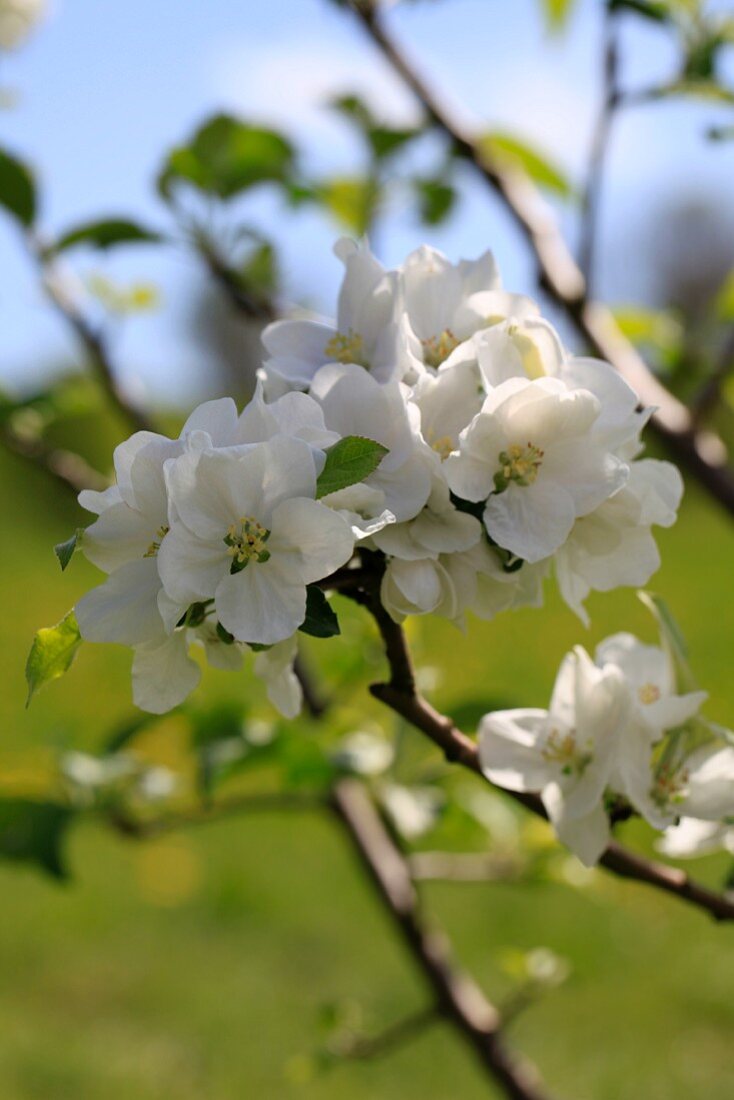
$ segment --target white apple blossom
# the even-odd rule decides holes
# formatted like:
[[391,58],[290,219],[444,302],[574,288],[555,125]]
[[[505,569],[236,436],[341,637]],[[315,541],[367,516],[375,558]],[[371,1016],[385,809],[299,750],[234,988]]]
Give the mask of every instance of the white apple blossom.
[[682,817],[677,824],[668,828],[658,843],[659,850],[668,857],[675,859],[682,859],[703,856],[723,849],[734,855],[734,817],[729,824],[686,817]]
[[480,725],[479,753],[483,772],[494,783],[509,790],[538,792],[558,836],[587,865],[595,864],[609,842],[610,826],[603,799],[618,758],[619,743],[629,715],[629,695],[622,672],[611,664],[599,669],[584,650],[578,647],[564,659],[555,684],[549,710],[523,709],[495,712],[484,716]]
[[267,356],[263,369],[269,394],[286,388],[307,389],[318,370],[326,364],[337,362],[358,364],[381,381],[402,376],[409,365],[407,348],[408,336],[397,312],[398,298],[398,278],[396,272],[386,272],[365,244],[360,245],[343,238],[336,245],[335,252],[345,265],[345,273],[339,296],[336,323],[330,324],[306,319],[276,321],[266,327],[262,337]]
[[311,447],[299,440],[277,436],[267,442],[230,448],[189,451],[167,467],[167,482],[171,500],[172,524],[158,555],[160,575],[169,598],[185,606],[213,597],[218,622],[239,641],[271,645],[289,638],[305,619],[307,584],[320,580],[347,562],[352,553],[354,538],[346,521],[315,498],[316,472]]
[[590,619],[582,603],[592,590],[609,591],[619,586],[643,586],[660,566],[660,555],[651,529],[653,525],[668,527],[675,522],[683,490],[683,482],[678,470],[670,463],[652,459],[632,461],[628,482],[596,510],[576,521],[565,543],[557,550],[554,558],[557,581],[564,600],[587,626]]
[[600,402],[588,390],[570,390],[558,379],[544,378],[532,381],[511,378],[489,393],[480,411],[460,436],[458,452],[450,455],[444,464],[450,489],[465,501],[486,501],[484,520],[489,536],[500,546],[526,561],[537,562],[555,552],[566,540],[577,518],[594,510],[624,484],[629,472],[625,462],[593,441],[592,428],[600,413]]

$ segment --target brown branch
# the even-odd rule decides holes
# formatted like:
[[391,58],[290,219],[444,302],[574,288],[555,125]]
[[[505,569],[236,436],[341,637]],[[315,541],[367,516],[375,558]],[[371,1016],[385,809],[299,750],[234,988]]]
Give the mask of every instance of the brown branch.
[[108,481],[81,456],[65,449],[50,447],[41,440],[27,439],[5,425],[0,432],[0,440],[7,450],[35,466],[49,475],[66,490],[77,496],[84,489],[104,490],[108,485]]
[[373,0],[352,0],[351,9],[379,50],[422,104],[434,127],[448,138],[455,155],[469,163],[498,197],[525,238],[536,260],[539,283],[565,314],[592,352],[613,365],[637,393],[642,404],[656,408],[651,423],[657,433],[677,459],[710,493],[725,508],[734,515],[734,475],[726,464],[726,446],[717,436],[697,431],[685,406],[665,389],[650,371],[637,351],[622,333],[608,308],[600,303],[589,300],[584,278],[540,193],[524,173],[502,168],[445,109],[387,31]]
[[[440,714],[417,692],[410,657],[402,628],[389,617],[376,598],[361,597],[359,601],[368,606],[376,621],[384,643],[391,674],[390,682],[373,684],[370,689],[374,696],[428,736],[442,751],[449,762],[458,764],[479,775],[489,783],[481,768],[477,744],[455,726],[450,718]],[[734,898],[717,893],[694,881],[684,872],[661,863],[645,859],[613,841],[601,858],[600,864],[618,876],[642,882],[690,903],[720,921],[734,921]],[[535,794],[507,791],[508,795],[541,817],[547,817],[541,799]]]
[[85,316],[76,299],[67,279],[40,243],[31,237],[29,247],[41,271],[43,286],[50,301],[84,349],[90,368],[113,408],[133,430],[153,430],[153,425],[146,412],[129,398],[118,383],[102,333]]
[[316,688],[314,681],[300,651],[299,650],[293,664],[293,671],[301,687],[304,705],[310,717],[316,719],[321,718],[328,708],[328,703]]
[[418,899],[405,858],[396,846],[362,784],[354,780],[343,780],[335,786],[332,797],[334,811],[344,826],[360,859],[403,940],[435,996],[438,1009],[443,1017],[452,1023],[474,1052],[480,1062],[506,1095],[514,1100],[539,1100],[545,1096],[534,1069],[519,1061],[507,1051],[501,1033],[501,1022],[499,1014],[470,976],[460,970],[452,960],[445,938],[436,932],[425,929]]
[[732,326],[725,339],[718,358],[714,371],[691,401],[691,415],[694,421],[698,425],[715,409],[721,398],[722,389],[727,379],[734,371],[734,326]]

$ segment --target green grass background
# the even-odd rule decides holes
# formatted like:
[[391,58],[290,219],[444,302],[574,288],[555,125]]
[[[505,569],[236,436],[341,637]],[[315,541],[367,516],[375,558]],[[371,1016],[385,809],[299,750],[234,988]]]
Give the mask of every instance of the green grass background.
[[[249,1095],[290,1100],[472,1098],[496,1095],[448,1026],[435,1026],[404,1049],[379,1062],[345,1065],[309,1080],[304,1057],[320,1043],[319,1006],[343,998],[361,1003],[367,1027],[376,1029],[425,1003],[421,982],[331,823],[320,818],[269,816],[215,823],[144,846],[121,838],[90,822],[73,831],[69,845],[73,880],[60,886],[28,867],[0,864],[0,1097],[9,1100],[223,1100]],[[598,874],[584,890],[565,885],[434,885],[424,890],[429,909],[451,934],[460,958],[495,997],[510,989],[499,962],[506,948],[546,946],[571,960],[571,979],[511,1025],[512,1040],[538,1063],[554,1095],[579,1100],[727,1100],[734,1095],[734,931],[649,890]],[[32,791],[58,746],[97,747],[115,723],[131,715],[127,653],[109,646],[84,648],[72,672],[24,710],[23,664],[35,628],[56,621],[95,578],[81,558],[62,576],[50,550],[83,516],[44,475],[2,455],[0,475],[5,521],[0,547],[1,621],[0,778],[4,792]],[[652,623],[631,592],[591,599],[593,628],[587,632],[553,596],[544,609],[473,625],[465,638],[440,621],[424,625],[417,643],[421,661],[443,671],[433,697],[443,708],[488,696],[544,706],[560,658],[572,643],[593,644],[610,632],[629,628],[652,640]],[[664,564],[653,586],[665,596],[689,639],[696,671],[711,693],[710,716],[734,724],[731,591],[734,530],[714,506],[690,489],[677,527],[660,535]],[[252,688],[250,679],[209,673],[201,698],[223,698]],[[722,877],[726,862],[718,858],[693,867],[712,882]],[[338,641],[310,651],[328,673]],[[92,448],[102,462],[108,444],[101,437]],[[364,698],[364,711],[377,720],[381,712]]]

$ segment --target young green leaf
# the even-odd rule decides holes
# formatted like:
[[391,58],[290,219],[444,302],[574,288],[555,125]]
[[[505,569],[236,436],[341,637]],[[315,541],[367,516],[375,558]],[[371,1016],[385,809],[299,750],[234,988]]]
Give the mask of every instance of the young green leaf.
[[257,184],[265,182],[287,182],[293,172],[294,151],[290,143],[276,131],[250,125],[231,116],[222,114],[212,118],[195,133],[189,145],[180,147],[171,152],[159,177],[158,188],[163,197],[169,200],[172,185],[181,180],[204,192],[226,200]]
[[75,551],[80,548],[81,541],[84,532],[84,528],[77,528],[74,534],[67,540],[54,546],[54,552],[60,564],[62,571],[66,569]]
[[687,644],[665,601],[660,597],[645,591],[639,591],[638,596],[655,618],[659,629],[662,647],[668,655],[674,670],[676,691],[681,694],[697,690],[698,686],[689,665]]
[[29,227],[33,224],[36,212],[36,191],[33,176],[29,168],[22,162],[4,150],[0,150],[0,204],[24,226]]
[[340,629],[337,617],[322,590],[316,585],[307,585],[307,598],[306,617],[299,628],[301,632],[320,638],[329,638],[340,634]]
[[563,29],[566,24],[574,6],[575,0],[542,0],[542,7],[547,25],[551,31],[559,31]]
[[375,471],[388,451],[384,446],[372,440],[357,436],[346,436],[326,452],[326,463],[317,481],[316,494],[317,499],[362,481]]
[[67,872],[63,858],[62,846],[65,835],[74,815],[74,811],[67,807],[54,803],[33,801],[22,799],[0,799],[0,858],[11,860],[35,863],[52,876],[59,879],[67,877]]
[[58,252],[79,245],[86,245],[103,250],[118,244],[135,243],[157,243],[163,239],[159,233],[129,220],[120,218],[97,221],[75,227],[63,234],[55,244],[54,250]]
[[35,637],[27,660],[25,673],[28,687],[27,707],[35,693],[52,680],[61,676],[69,669],[82,640],[74,612],[70,611],[60,622],[51,627],[39,629]]
[[495,131],[483,135],[479,140],[480,149],[502,166],[519,169],[524,172],[540,187],[551,192],[564,199],[574,198],[574,188],[558,166],[553,163],[537,150],[514,135],[505,132]]
[[414,183],[418,199],[421,218],[427,225],[437,225],[443,222],[453,210],[457,197],[457,192],[452,185],[439,178],[415,178]]

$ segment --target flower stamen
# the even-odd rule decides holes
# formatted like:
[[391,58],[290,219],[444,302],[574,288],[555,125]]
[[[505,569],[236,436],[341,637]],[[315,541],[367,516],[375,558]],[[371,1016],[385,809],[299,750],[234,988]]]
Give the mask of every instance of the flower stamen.
[[143,555],[144,558],[156,557],[160,548],[161,542],[170,529],[168,525],[161,525],[156,532],[156,539],[150,543],[150,544]]
[[265,546],[271,532],[251,516],[240,517],[238,522],[230,525],[223,540],[233,560],[230,569],[231,573],[236,573],[242,570],[253,560],[259,563],[265,563],[270,557],[270,553]]
[[329,340],[324,349],[324,353],[330,360],[344,364],[352,363],[369,368],[365,353],[363,337],[359,334],[350,329],[347,334],[338,333]]
[[439,367],[450,355],[460,342],[447,327],[439,335],[420,340],[423,347],[423,358],[426,365],[435,369]]
[[513,444],[505,451],[500,452],[498,459],[501,468],[494,475],[496,491],[501,492],[505,490],[511,482],[521,486],[529,486],[535,482],[544,457],[543,450],[528,442],[524,447],[518,444]]

